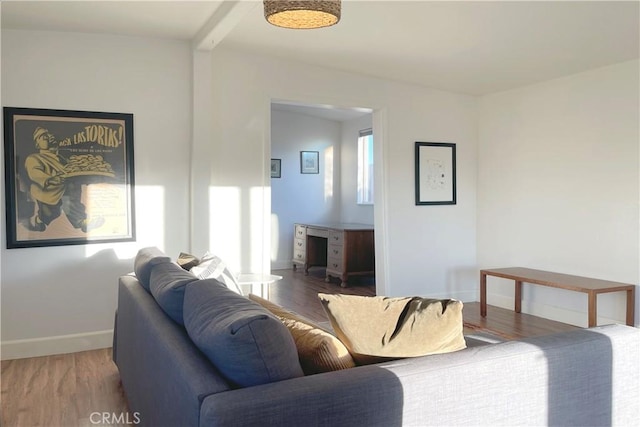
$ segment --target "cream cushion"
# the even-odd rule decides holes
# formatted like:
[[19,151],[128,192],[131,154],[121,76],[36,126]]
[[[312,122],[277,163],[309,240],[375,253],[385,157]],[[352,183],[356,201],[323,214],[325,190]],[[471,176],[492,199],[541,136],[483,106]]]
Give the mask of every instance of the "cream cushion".
[[386,359],[423,356],[431,354],[451,352],[467,348],[463,334],[462,302],[451,299],[444,300],[413,297],[390,298],[381,296],[371,297],[336,294],[319,294],[319,297],[337,336],[348,349],[358,364],[376,363]]
[[231,290],[241,295],[244,295],[234,273],[230,271],[230,270],[224,261],[219,257],[214,255],[207,251],[204,256],[201,258],[199,263],[191,268],[190,272],[200,279],[207,279],[212,278],[217,280]]
[[334,336],[309,320],[290,312],[276,304],[250,293],[249,298],[258,303],[278,317],[289,330],[297,347],[299,360],[305,375],[338,370],[350,368],[356,366],[354,361],[346,347]]

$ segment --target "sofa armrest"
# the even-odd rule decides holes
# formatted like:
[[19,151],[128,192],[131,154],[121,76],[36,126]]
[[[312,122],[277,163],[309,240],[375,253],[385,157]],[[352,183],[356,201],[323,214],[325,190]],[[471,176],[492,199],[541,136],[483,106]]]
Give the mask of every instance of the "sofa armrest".
[[508,425],[626,425],[634,423],[640,410],[640,375],[637,356],[640,350],[640,330],[622,325],[610,325],[523,340],[476,347],[453,353],[428,356],[354,368],[221,393],[206,397],[201,408],[200,426],[257,426],[264,425],[347,426]]
[[193,345],[184,328],[168,318],[152,297],[140,284],[134,276],[122,276],[119,281],[118,304],[115,328],[114,360],[119,370],[122,383],[132,413],[136,412],[143,425],[156,426],[197,426],[200,412],[200,403],[203,396],[228,390],[230,386],[219,374],[215,368],[203,354]]

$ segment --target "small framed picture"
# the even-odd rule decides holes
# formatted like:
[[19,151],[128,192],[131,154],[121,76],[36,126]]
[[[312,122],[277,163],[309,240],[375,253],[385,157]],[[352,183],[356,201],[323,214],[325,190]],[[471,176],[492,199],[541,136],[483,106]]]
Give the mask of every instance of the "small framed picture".
[[271,159],[271,178],[281,178],[281,159]]
[[456,205],[456,145],[451,143],[415,142],[415,205]]
[[319,151],[300,151],[301,174],[319,174]]

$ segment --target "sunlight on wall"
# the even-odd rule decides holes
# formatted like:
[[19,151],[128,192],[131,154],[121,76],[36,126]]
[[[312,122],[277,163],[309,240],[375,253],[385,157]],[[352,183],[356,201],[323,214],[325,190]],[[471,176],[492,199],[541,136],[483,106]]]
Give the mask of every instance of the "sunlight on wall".
[[245,236],[245,241],[248,241],[250,245],[250,259],[248,269],[252,272],[257,272],[268,273],[268,271],[263,271],[265,268],[265,256],[268,249],[266,232],[269,225],[269,218],[263,213],[268,212],[265,205],[270,198],[270,192],[268,188],[258,187],[251,187],[249,197],[249,205],[250,225],[249,236]]
[[[164,248],[165,240],[164,230],[166,226],[165,221],[165,189],[161,186],[153,186],[135,185],[135,213],[136,219],[135,223],[136,241],[117,243],[119,242],[101,244],[87,245],[85,253],[87,257],[91,257],[97,253],[106,249],[112,249],[116,254],[119,259],[129,259],[134,258],[140,248],[148,246],[156,246],[160,248]],[[92,212],[93,205],[89,202],[88,212]]]
[[333,145],[325,149],[324,156],[324,175],[324,194],[325,202],[333,197],[334,175],[333,177],[334,169],[333,161],[334,155],[334,150]]
[[241,264],[242,232],[241,225],[243,212],[241,201],[241,190],[237,187],[209,187],[209,215],[210,223],[209,246],[209,251],[219,256],[236,272],[240,272]]
[[271,231],[271,240],[270,261],[278,261],[279,243],[280,228],[279,219],[277,214],[272,213],[270,219],[271,219],[270,223]]

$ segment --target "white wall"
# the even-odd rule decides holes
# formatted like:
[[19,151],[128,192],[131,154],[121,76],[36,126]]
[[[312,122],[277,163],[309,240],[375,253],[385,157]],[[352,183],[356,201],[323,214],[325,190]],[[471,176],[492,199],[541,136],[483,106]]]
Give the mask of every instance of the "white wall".
[[[194,247],[217,247],[225,259],[238,263],[244,271],[267,271],[270,267],[271,246],[269,228],[271,207],[269,167],[270,149],[270,101],[284,99],[303,103],[333,105],[340,107],[368,107],[374,109],[374,130],[382,144],[379,151],[382,181],[376,177],[375,229],[386,231],[383,259],[377,258],[377,268],[387,265],[387,271],[377,279],[386,295],[424,295],[456,297],[467,300],[476,298],[477,274],[475,259],[476,173],[476,101],[473,97],[453,94],[316,67],[232,51],[219,46],[212,53],[212,105],[210,114],[214,133],[210,143],[197,143],[194,147],[194,223],[211,223],[210,235],[193,235]],[[458,204],[450,206],[414,206],[414,145],[415,141],[453,142],[458,144]],[[386,200],[378,197],[385,192]],[[376,116],[380,127],[376,130]]]
[[181,250],[189,250],[189,150],[191,135],[191,50],[188,43],[171,41],[70,33],[13,31],[2,29],[2,106],[134,113],[134,140],[137,242],[132,243],[100,244],[7,250],[5,242],[5,218],[1,218],[2,236],[1,264],[2,302],[2,358],[46,354],[109,346],[116,302],[118,276],[133,271],[132,258],[140,247],[155,245],[176,256]]
[[[341,122],[290,112],[271,109],[271,157],[281,159],[281,178],[271,178],[272,211],[271,226],[272,246],[271,269],[291,268],[293,256],[293,228],[295,222],[315,223],[340,222],[340,166]],[[319,174],[300,174],[300,151],[319,151]]]
[[[481,97],[479,110],[478,191],[478,263],[480,268],[522,266],[636,284],[639,280],[639,127],[639,66],[636,60],[502,93]],[[586,294],[526,285],[523,296],[523,311],[586,327]],[[600,322],[625,320],[624,293],[600,295],[598,310]],[[513,283],[489,278],[488,303],[511,308],[513,304]],[[636,313],[640,312],[636,301]]]
[[[137,242],[25,249],[1,249],[2,357],[9,358],[28,348],[32,355],[109,346],[119,275],[132,270],[132,259],[139,247],[157,245],[172,255],[189,248],[196,254],[211,248],[240,271],[269,271],[271,256],[270,101],[284,99],[303,103],[372,108],[376,147],[376,189],[375,222],[382,249],[378,256],[380,292],[390,296],[421,295],[477,300],[478,267],[520,265],[636,283],[640,274],[638,242],[639,235],[638,60],[480,99],[480,118],[476,98],[217,48],[214,52],[193,55],[188,43],[112,36],[2,30],[2,105],[11,106],[134,113]],[[458,204],[450,206],[414,206],[414,141],[457,143]],[[525,290],[525,310],[568,320],[586,318],[586,301],[577,294],[539,288]],[[605,294],[600,315],[621,320],[622,297]],[[511,306],[510,285],[490,287],[490,303]],[[0,222],[5,240],[4,210]],[[192,115],[192,105],[198,105],[198,115]]]
[[[359,131],[372,128],[372,116],[369,114],[359,118],[342,122],[341,164],[341,186],[342,190],[341,205],[341,221],[345,223],[349,223],[374,224],[374,212],[373,205],[361,205],[357,204],[357,195],[358,145]],[[374,136],[374,150],[376,145]],[[379,167],[375,163],[374,168]]]

